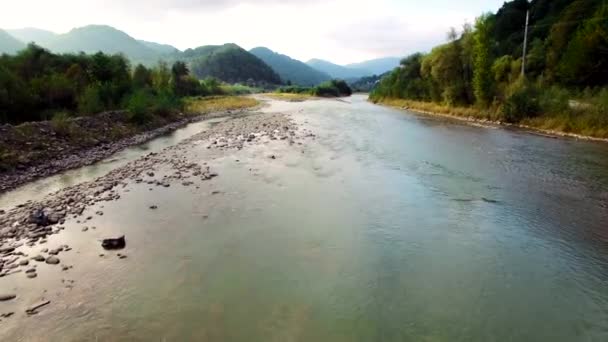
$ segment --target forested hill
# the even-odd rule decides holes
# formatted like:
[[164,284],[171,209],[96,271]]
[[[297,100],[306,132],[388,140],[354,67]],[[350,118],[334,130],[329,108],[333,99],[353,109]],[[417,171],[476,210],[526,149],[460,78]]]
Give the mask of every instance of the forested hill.
[[205,46],[184,51],[178,59],[187,61],[194,76],[198,78],[214,77],[229,83],[241,82],[275,84],[281,84],[281,79],[274,70],[257,57],[235,44],[226,44],[217,46]]
[[0,29],[0,54],[5,53],[14,53],[24,48],[26,44],[24,44],[10,35],[6,32]]
[[281,78],[284,83],[291,83],[302,86],[315,86],[331,79],[331,76],[323,72],[317,70],[304,63],[282,54],[277,53],[265,47],[257,47],[249,51],[251,53],[259,58],[272,68]]
[[[475,109],[482,109],[495,119],[532,124],[546,128],[608,136],[608,27],[608,3],[603,0],[534,0],[529,3],[525,0],[516,0],[505,3],[495,14],[490,13],[481,15],[473,25],[465,25],[461,32],[453,31],[448,34],[448,42],[435,48],[428,54],[415,54],[402,60],[401,67],[383,79],[372,95],[372,99],[395,98],[432,102],[448,106],[466,106],[475,105]],[[521,77],[526,10],[530,10],[530,21],[525,68],[525,77]],[[573,108],[572,100],[585,105]]]
[[153,49],[143,44],[127,34],[110,26],[100,25],[91,25],[74,29],[67,33],[60,35],[55,39],[47,43],[45,47],[49,48],[51,51],[59,53],[79,53],[77,52],[94,53],[101,51],[112,54],[115,53],[122,53],[135,62],[155,62],[158,58],[158,53]]

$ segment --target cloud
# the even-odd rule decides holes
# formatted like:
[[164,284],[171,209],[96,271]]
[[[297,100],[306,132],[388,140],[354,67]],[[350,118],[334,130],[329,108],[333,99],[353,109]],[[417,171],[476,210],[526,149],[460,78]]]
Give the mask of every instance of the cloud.
[[363,20],[342,25],[328,35],[337,45],[374,56],[397,56],[402,57],[411,53],[428,50],[444,41],[448,29],[452,26],[459,26],[464,22],[454,25],[450,25],[455,20],[433,20],[438,24],[422,24],[425,18],[412,18],[392,16],[387,16]]

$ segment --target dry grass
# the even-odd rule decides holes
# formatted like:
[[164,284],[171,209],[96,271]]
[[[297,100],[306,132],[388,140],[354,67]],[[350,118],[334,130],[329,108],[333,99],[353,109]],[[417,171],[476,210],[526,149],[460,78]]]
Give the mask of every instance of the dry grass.
[[[568,115],[542,115],[537,117],[524,119],[517,126],[527,129],[540,131],[545,133],[564,136],[570,136],[578,138],[592,138],[600,140],[604,140],[608,138],[608,129],[605,122],[598,122],[597,116],[587,113],[576,113]],[[489,122],[501,123],[499,110],[495,109],[481,110],[474,107],[453,107],[435,103],[416,101],[401,99],[387,99],[376,101],[380,104],[402,109],[407,109],[431,115],[449,116],[468,121]]]
[[488,121],[499,121],[499,117],[496,110],[482,110],[472,107],[458,107],[450,106],[429,102],[416,101],[403,99],[390,99],[386,98],[378,101],[378,103],[392,107],[411,110],[434,115],[438,114],[471,120]]
[[216,112],[220,112],[228,110],[235,110],[251,108],[257,106],[260,102],[254,98],[242,96],[216,96],[210,97],[191,98],[186,101],[186,108],[187,112],[199,115],[202,114],[206,114]]
[[265,93],[264,96],[267,97],[277,100],[283,101],[294,102],[301,102],[315,98],[313,95],[309,94],[305,94],[285,93]]

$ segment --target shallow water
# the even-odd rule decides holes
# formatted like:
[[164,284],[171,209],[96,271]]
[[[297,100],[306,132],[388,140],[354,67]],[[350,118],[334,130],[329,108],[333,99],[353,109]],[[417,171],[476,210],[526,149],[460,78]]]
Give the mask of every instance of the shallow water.
[[[292,113],[297,122],[316,133],[317,139],[305,146],[290,146],[281,142],[250,147],[208,161],[221,175],[199,189],[179,187],[161,188],[151,193],[145,185],[132,185],[120,201],[105,204],[104,215],[93,220],[98,229],[84,233],[76,225],[49,239],[49,246],[68,242],[76,252],[61,255],[62,261],[77,265],[67,273],[52,272],[41,266],[36,282],[20,277],[0,278],[0,287],[13,289],[21,295],[12,306],[25,306],[39,296],[52,297],[52,305],[33,318],[19,314],[5,321],[0,338],[53,341],[151,341],[564,341],[607,341],[608,333],[608,145],[542,137],[519,131],[473,127],[372,105],[359,95],[345,101],[325,100],[291,103],[273,101],[265,110]],[[97,238],[122,232],[128,235],[127,260],[118,260],[112,253],[100,258]],[[60,279],[75,279],[74,289],[66,288]],[[159,206],[157,211],[146,210],[151,203]]]

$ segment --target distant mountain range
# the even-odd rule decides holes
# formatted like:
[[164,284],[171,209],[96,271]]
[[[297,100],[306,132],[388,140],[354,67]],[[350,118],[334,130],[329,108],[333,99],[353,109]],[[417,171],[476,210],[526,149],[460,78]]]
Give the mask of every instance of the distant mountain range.
[[188,62],[194,74],[198,77],[213,76],[228,82],[251,80],[272,83],[291,83],[306,86],[316,85],[332,78],[339,78],[351,81],[363,77],[382,73],[391,70],[399,64],[399,59],[390,57],[342,66],[324,60],[314,59],[304,63],[264,47],[260,47],[247,51],[235,44],[227,44],[219,46],[204,46],[183,51],[169,45],[135,39],[126,33],[110,26],[102,25],[91,25],[73,29],[63,35],[36,28],[29,28],[0,31],[0,53],[15,53],[25,47],[28,43],[33,42],[56,53],[95,53],[100,51],[111,54],[122,53],[134,64],[152,65],[161,60],[169,62],[180,60]]
[[290,83],[303,86],[314,86],[331,79],[330,75],[315,69],[308,65],[302,62],[285,55],[277,53],[265,47],[258,47],[249,51],[259,58],[275,70],[279,75],[284,83],[290,82]]
[[383,58],[375,59],[357,63],[349,64],[344,67],[355,69],[371,72],[371,74],[365,76],[374,75],[380,75],[392,70],[399,66],[401,58],[395,57],[387,57]]
[[20,50],[25,47],[25,44],[20,41],[5,31],[0,30],[0,53],[6,53],[11,54],[16,52]]

